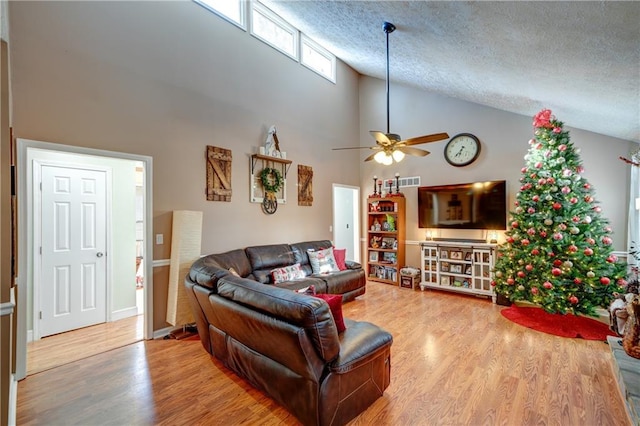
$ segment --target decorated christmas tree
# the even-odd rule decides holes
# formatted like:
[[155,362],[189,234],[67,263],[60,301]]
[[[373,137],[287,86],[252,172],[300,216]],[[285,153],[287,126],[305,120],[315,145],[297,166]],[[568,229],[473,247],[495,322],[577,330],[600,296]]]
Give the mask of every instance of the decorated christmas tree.
[[569,133],[547,108],[534,117],[534,138],[529,141],[530,145],[522,171],[520,191],[516,195],[515,208],[510,213],[510,226],[506,234],[506,242],[498,247],[494,281],[495,291],[513,301],[527,301],[540,305],[546,312],[594,315],[596,307],[606,307],[624,282],[626,266],[612,254],[612,231],[607,220],[601,216],[601,208],[595,199],[592,187],[582,175],[584,170],[577,150],[570,140]]

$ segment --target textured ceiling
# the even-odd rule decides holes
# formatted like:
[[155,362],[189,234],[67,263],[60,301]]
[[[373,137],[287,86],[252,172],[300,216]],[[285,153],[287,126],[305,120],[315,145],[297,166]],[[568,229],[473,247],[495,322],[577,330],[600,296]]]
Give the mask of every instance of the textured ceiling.
[[386,36],[381,26],[386,20],[398,27],[390,36],[390,80],[456,98],[531,117],[542,108],[550,108],[565,125],[640,143],[640,2],[483,2],[260,0],[268,7],[362,74],[385,79],[386,53]]

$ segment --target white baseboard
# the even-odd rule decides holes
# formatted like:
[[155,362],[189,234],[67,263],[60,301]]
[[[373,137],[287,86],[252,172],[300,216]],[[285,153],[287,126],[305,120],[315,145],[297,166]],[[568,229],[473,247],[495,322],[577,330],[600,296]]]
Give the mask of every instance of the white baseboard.
[[17,396],[18,382],[15,378],[15,374],[11,374],[10,379],[9,397],[8,400],[9,404],[8,409],[8,426],[16,426],[17,408]]
[[123,309],[111,312],[111,321],[115,321],[127,318],[138,315],[138,308],[135,306],[132,307]]
[[153,335],[153,339],[161,339],[173,332],[176,328],[174,327],[165,327],[165,328],[157,330],[154,331]]

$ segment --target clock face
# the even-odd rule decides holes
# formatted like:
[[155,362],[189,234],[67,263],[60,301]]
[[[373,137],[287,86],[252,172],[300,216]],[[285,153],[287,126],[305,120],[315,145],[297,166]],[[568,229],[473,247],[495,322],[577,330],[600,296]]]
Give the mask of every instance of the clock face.
[[451,165],[459,167],[469,165],[477,159],[480,153],[480,143],[477,137],[468,133],[461,133],[450,139],[445,148],[444,153],[445,158]]

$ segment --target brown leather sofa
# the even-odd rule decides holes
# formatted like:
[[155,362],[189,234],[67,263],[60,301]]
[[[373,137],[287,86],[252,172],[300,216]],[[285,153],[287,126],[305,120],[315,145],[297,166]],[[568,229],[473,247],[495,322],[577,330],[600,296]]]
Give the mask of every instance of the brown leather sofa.
[[[366,276],[361,264],[351,261],[346,261],[347,270],[314,276],[307,251],[324,249],[333,246],[330,240],[315,241],[301,242],[293,244],[283,244],[252,246],[217,254],[210,254],[199,259],[191,266],[190,275],[194,282],[202,283],[206,285],[214,284],[218,278],[228,275],[232,269],[240,276],[265,284],[295,290],[314,285],[316,293],[341,294],[344,302],[350,301],[366,292]],[[292,265],[299,263],[306,276],[306,278],[274,284],[271,275],[273,269]]]
[[[288,409],[303,425],[343,425],[363,411],[384,393],[390,382],[390,352],[392,337],[388,332],[369,322],[344,319],[346,330],[339,333],[327,302],[311,295],[297,293],[286,288],[263,284],[253,279],[235,276],[219,268],[209,270],[222,275],[207,277],[199,260],[184,281],[203,347],[230,369]],[[233,253],[223,257],[230,262],[239,254]]]

